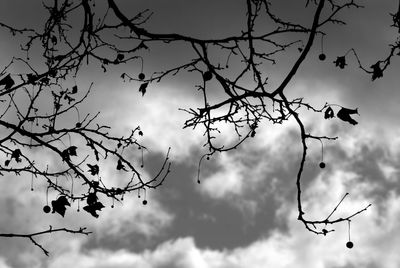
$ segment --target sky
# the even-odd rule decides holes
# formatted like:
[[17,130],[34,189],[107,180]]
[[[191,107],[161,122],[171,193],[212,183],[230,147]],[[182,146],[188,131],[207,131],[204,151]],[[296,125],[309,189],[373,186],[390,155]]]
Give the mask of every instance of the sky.
[[[289,97],[300,97],[319,108],[327,102],[358,109],[360,115],[355,117],[359,124],[354,126],[336,119],[324,120],[323,115],[304,112],[303,117],[306,128],[315,134],[337,135],[339,140],[324,143],[325,170],[318,168],[321,155],[319,142],[310,142],[303,178],[303,203],[307,217],[321,219],[330,213],[345,193],[350,193],[334,215],[343,217],[372,204],[370,208],[351,221],[351,241],[355,244],[352,249],[346,248],[348,229],[346,221],[334,226],[335,231],[323,237],[309,233],[297,219],[296,187],[295,182],[301,151],[298,129],[292,119],[279,126],[262,121],[255,137],[234,151],[215,155],[201,165],[201,184],[196,183],[199,158],[205,153],[203,129],[182,129],[188,114],[178,108],[200,108],[203,100],[195,87],[202,80],[184,72],[155,84],[150,84],[146,95],[142,97],[135,82],[123,82],[119,77],[122,70],[136,76],[140,69],[137,63],[103,73],[98,65],[83,70],[77,81],[83,88],[94,81],[94,89],[81,110],[94,113],[101,110],[100,120],[109,124],[115,133],[125,133],[139,124],[144,133],[143,142],[150,150],[144,154],[144,174],[153,175],[162,162],[167,150],[171,146],[172,169],[163,186],[147,193],[148,204],[144,206],[135,194],[125,197],[123,204],[107,204],[97,219],[73,209],[68,210],[64,218],[56,214],[44,214],[41,209],[45,203],[45,184],[37,180],[34,192],[29,191],[31,179],[7,173],[0,177],[0,233],[40,231],[50,226],[85,227],[94,232],[87,237],[62,233],[41,237],[38,241],[51,252],[48,258],[28,240],[17,238],[0,238],[0,268],[39,267],[126,268],[130,267],[157,268],[221,268],[264,267],[351,268],[355,267],[388,268],[400,267],[400,235],[400,161],[399,59],[395,57],[383,78],[374,81],[357,67],[357,61],[351,53],[346,57],[348,65],[344,70],[335,67],[333,61],[351,48],[355,49],[366,67],[386,56],[389,44],[398,38],[398,33],[392,28],[389,14],[397,9],[398,0],[360,1],[366,8],[346,10],[340,16],[348,25],[331,25],[325,28],[324,52],[328,58],[324,61],[317,60],[321,50],[319,37],[309,55],[286,90]],[[238,33],[245,25],[245,0],[194,1],[173,0],[129,1],[118,0],[128,14],[147,8],[155,12],[148,24],[149,29],[158,32],[175,32],[202,38],[213,38]],[[40,1],[4,0],[0,4],[0,22],[11,22],[20,25],[41,25]],[[143,53],[144,61],[143,71],[148,74],[176,65],[191,58],[187,48],[178,44]],[[304,1],[297,7],[290,0],[271,1],[276,12],[284,18],[311,23],[312,19],[304,9]],[[298,52],[295,46],[274,66],[269,69],[271,85],[279,83]],[[0,61],[3,67],[18,50],[17,40],[2,29],[0,33]],[[104,166],[109,183],[118,183],[119,176],[114,174],[114,166]],[[221,139],[234,140],[234,133],[228,128],[222,127]],[[17,8],[22,4],[30,6],[24,9]],[[40,155],[44,160],[50,156]]]

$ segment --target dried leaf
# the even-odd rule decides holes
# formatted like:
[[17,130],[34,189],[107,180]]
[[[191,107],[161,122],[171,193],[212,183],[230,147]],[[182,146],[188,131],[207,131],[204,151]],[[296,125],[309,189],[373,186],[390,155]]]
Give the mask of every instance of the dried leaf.
[[97,214],[97,210],[101,211],[101,209],[105,207],[104,206],[101,202],[96,202],[90,205],[88,205],[82,208],[89,213],[94,217],[98,218],[100,216]]
[[147,82],[145,83],[143,83],[140,85],[139,92],[143,93],[142,94],[143,97],[146,92],[146,89],[149,83]]
[[95,165],[87,164],[87,165],[89,168],[89,170],[88,170],[91,174],[91,175],[95,176],[93,175],[98,175],[99,173],[99,167],[96,163]]
[[21,162],[21,158],[20,158],[22,154],[21,153],[20,149],[15,149],[12,153],[11,158],[14,158],[17,162]]
[[10,89],[15,83],[13,79],[12,79],[10,74],[7,75],[7,76],[0,80],[0,85],[4,85],[5,86],[4,89]]
[[347,65],[346,62],[345,56],[341,56],[337,57],[336,61],[334,61],[336,67],[338,67],[342,69],[345,69],[343,68]]
[[330,107],[328,107],[325,111],[324,117],[325,119],[329,119],[334,117],[334,112],[332,108]]
[[98,199],[98,198],[95,192],[91,193],[89,193],[87,199],[87,203],[88,205],[92,205],[96,203]]
[[337,117],[342,120],[346,122],[348,122],[353,125],[355,125],[359,123],[349,116],[352,114],[358,114],[358,109],[353,109],[341,108],[337,114]]
[[75,85],[72,87],[72,91],[71,94],[76,94],[78,92],[78,88],[77,85]]
[[383,71],[380,67],[380,63],[379,61],[369,67],[373,69],[372,80],[373,81],[378,78],[384,77],[383,76]]
[[52,213],[58,212],[62,217],[64,217],[66,210],[66,206],[70,206],[70,204],[65,196],[61,195],[58,199],[51,202],[52,206]]
[[117,163],[117,165],[116,169],[118,170],[122,170],[127,171],[121,160],[119,159]]
[[35,74],[29,73],[27,75],[27,82],[31,84],[35,85],[35,81],[37,80],[37,76]]
[[61,156],[64,162],[65,161],[70,161],[70,156],[68,150],[69,149],[65,149],[65,150],[61,152]]
[[75,146],[71,146],[67,149],[70,156],[77,156],[77,151],[76,153],[77,147]]

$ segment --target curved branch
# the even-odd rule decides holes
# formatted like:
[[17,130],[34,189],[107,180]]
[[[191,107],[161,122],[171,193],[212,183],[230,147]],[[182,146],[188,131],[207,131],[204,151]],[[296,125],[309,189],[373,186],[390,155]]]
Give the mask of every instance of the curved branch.
[[33,244],[41,249],[46,256],[49,256],[49,251],[48,251],[40,244],[35,240],[36,237],[48,234],[59,232],[65,232],[75,234],[79,234],[88,235],[92,233],[93,232],[86,231],[86,227],[82,227],[77,230],[70,229],[66,228],[61,228],[53,229],[50,225],[49,229],[42,231],[34,233],[28,234],[8,233],[0,233],[0,237],[15,237],[26,238],[30,240]]

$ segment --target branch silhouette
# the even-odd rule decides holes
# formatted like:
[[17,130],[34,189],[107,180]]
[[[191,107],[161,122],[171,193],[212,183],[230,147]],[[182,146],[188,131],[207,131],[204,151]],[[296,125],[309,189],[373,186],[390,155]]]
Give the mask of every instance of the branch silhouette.
[[0,237],[17,237],[29,239],[33,244],[41,249],[45,255],[49,256],[49,251],[48,251],[40,244],[35,240],[35,237],[58,232],[65,232],[75,234],[79,234],[88,235],[92,232],[85,231],[87,229],[82,227],[77,230],[75,230],[64,228],[59,228],[55,229],[51,226],[50,225],[49,229],[42,231],[34,233],[28,234],[21,234],[11,233],[7,234],[7,233],[0,234]]
[[[105,72],[129,63],[138,64],[141,69],[140,74],[130,73],[128,69],[120,75],[122,80],[139,84],[139,91],[143,97],[156,83],[185,72],[195,75],[199,79],[192,84],[202,96],[202,106],[180,109],[190,116],[184,123],[184,128],[203,128],[205,140],[204,146],[209,151],[200,158],[198,170],[198,183],[200,179],[201,160],[244,146],[247,139],[255,137],[260,124],[283,124],[291,118],[296,122],[301,140],[302,150],[296,178],[298,218],[311,233],[326,235],[329,231],[324,226],[348,221],[368,209],[370,204],[344,218],[329,219],[338,207],[326,218],[315,220],[306,219],[302,203],[302,176],[307,154],[307,141],[318,140],[323,148],[323,141],[334,141],[338,137],[318,136],[309,133],[301,115],[306,110],[323,114],[325,119],[336,118],[353,125],[358,123],[351,115],[358,114],[358,110],[326,103],[321,107],[314,107],[302,97],[290,99],[286,93],[287,88],[312,51],[316,38],[327,36],[323,28],[328,25],[346,25],[339,15],[346,9],[363,8],[356,0],[304,0],[304,10],[311,15],[306,23],[292,22],[275,14],[273,1],[261,0],[246,0],[245,18],[242,29],[237,29],[236,34],[212,38],[201,38],[173,32],[163,33],[151,30],[146,26],[153,14],[148,8],[133,15],[114,0],[108,0],[101,4],[90,0],[54,0],[52,5],[43,4],[48,13],[44,26],[38,29],[16,28],[4,22],[0,22],[0,27],[14,35],[25,37],[21,49],[26,53],[26,57],[13,57],[0,72],[0,98],[2,105],[0,113],[0,125],[3,133],[0,139],[0,152],[6,159],[4,165],[0,164],[0,173],[29,174],[34,178],[41,178],[48,184],[47,189],[56,192],[70,203],[86,201],[86,211],[97,218],[103,206],[100,199],[106,198],[121,202],[125,194],[142,190],[159,188],[170,172],[169,149],[157,174],[152,178],[143,178],[141,171],[128,157],[126,152],[135,148],[143,155],[143,150],[149,150],[139,141],[144,132],[138,126],[125,136],[113,136],[109,126],[96,123],[100,113],[80,116],[80,107],[92,93],[92,85],[84,91],[75,79],[80,76],[83,65],[98,66]],[[151,52],[155,48],[173,47],[179,44],[192,52],[181,64],[147,74],[142,70],[146,59],[143,52]],[[353,53],[361,70],[372,76],[372,81],[381,78],[395,56],[400,54],[400,45],[398,37],[390,46],[389,55],[368,68],[363,66],[355,48],[351,48],[344,56],[339,55],[334,63],[340,69],[346,68],[347,53]],[[107,187],[99,175],[101,168],[98,163],[100,159],[111,161],[115,164],[117,172],[127,174],[125,187]],[[282,55],[294,51],[299,52],[293,62],[286,70],[281,82],[274,86],[269,83],[271,74],[266,71],[277,63]],[[60,167],[50,167],[33,158],[32,149],[53,155],[58,159]],[[231,125],[238,140],[230,144],[219,141],[220,124]],[[68,178],[79,181],[85,188],[85,192],[75,193],[64,184],[59,183],[58,178]],[[56,199],[52,209],[63,216],[67,208]],[[400,9],[391,15],[394,27],[400,31]],[[32,238],[43,233],[55,232],[48,230],[30,235],[0,235],[29,238],[47,254]],[[14,73],[14,65],[22,65],[27,71],[23,73]],[[64,122],[65,115],[77,119],[73,122]],[[261,19],[269,20],[271,27],[265,27]],[[318,56],[322,62],[327,58],[323,52]],[[39,55],[42,65],[32,59]],[[214,98],[215,91],[220,94],[220,98]],[[59,231],[74,232],[67,229],[55,229]],[[325,163],[321,162],[319,166],[324,169]],[[43,98],[50,101],[43,105]],[[81,229],[77,233],[87,234]]]

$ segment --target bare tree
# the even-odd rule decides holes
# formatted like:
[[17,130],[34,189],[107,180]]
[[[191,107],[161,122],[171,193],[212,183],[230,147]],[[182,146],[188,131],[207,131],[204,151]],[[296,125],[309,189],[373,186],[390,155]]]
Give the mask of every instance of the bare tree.
[[[17,29],[3,21],[0,26],[14,35],[19,35],[27,39],[20,48],[27,53],[25,58],[12,58],[10,62],[0,73],[2,111],[0,121],[2,127],[1,152],[7,159],[0,167],[1,173],[30,174],[45,180],[48,184],[48,188],[58,192],[61,196],[43,209],[64,215],[66,207],[75,201],[86,201],[85,210],[96,217],[103,206],[98,197],[121,201],[124,194],[142,189],[156,188],[160,186],[170,170],[168,152],[157,176],[149,179],[142,178],[140,170],[124,153],[132,148],[146,149],[139,141],[142,132],[138,126],[127,136],[114,136],[109,133],[109,127],[94,124],[98,114],[79,116],[80,106],[88,96],[91,88],[84,90],[74,82],[83,66],[99,66],[105,71],[115,66],[133,62],[142,66],[146,59],[141,56],[141,52],[156,47],[169,47],[182,44],[192,51],[193,57],[185,59],[184,63],[167,69],[155,70],[150,77],[141,72],[137,75],[126,71],[120,75],[124,81],[140,83],[139,90],[144,96],[148,87],[180,72],[190,72],[198,77],[195,87],[203,95],[203,106],[184,109],[190,117],[183,125],[187,128],[200,128],[204,129],[205,145],[208,151],[200,160],[198,169],[200,182],[201,161],[217,154],[235,149],[257,134],[257,128],[262,124],[283,124],[292,118],[297,124],[301,140],[302,152],[296,180],[297,194],[298,218],[309,232],[325,235],[334,230],[328,226],[344,221],[350,225],[351,219],[367,209],[369,205],[343,218],[333,218],[333,214],[347,195],[345,195],[329,215],[316,220],[307,219],[302,204],[302,174],[307,154],[307,141],[318,140],[322,147],[325,141],[334,140],[338,137],[320,136],[309,133],[301,115],[305,109],[320,114],[326,119],[335,117],[356,126],[357,122],[352,116],[359,110],[325,103],[318,108],[308,104],[303,97],[289,99],[285,90],[311,51],[316,39],[325,37],[324,27],[330,24],[346,24],[339,16],[346,9],[363,7],[354,0],[304,0],[304,9],[311,14],[306,23],[293,22],[275,15],[273,1],[261,0],[246,0],[246,22],[242,29],[237,29],[237,34],[217,38],[203,39],[177,33],[158,33],[149,30],[146,26],[151,19],[152,11],[146,10],[130,14],[113,0],[103,2],[91,0],[53,0],[51,4],[44,6],[49,15],[42,29]],[[124,188],[107,187],[98,177],[100,158],[116,162],[117,168],[130,175]],[[269,75],[261,70],[276,63],[282,55],[293,49],[299,49],[298,55],[278,86],[273,87],[268,84]],[[400,54],[400,44],[398,39],[391,46],[386,58],[369,67],[363,67],[355,49],[348,50],[355,55],[360,68],[375,80],[383,76],[393,57]],[[58,167],[47,166],[34,160],[29,153],[34,150],[56,155],[61,163]],[[217,143],[220,123],[232,126],[238,138],[236,142],[229,144]],[[51,229],[28,235],[4,234],[0,236],[20,236],[27,237],[47,254],[46,250],[34,240],[35,236],[58,231],[88,234],[85,228],[77,230]],[[59,182],[60,178],[78,181],[87,187],[85,192],[77,194]],[[400,10],[392,14],[393,26],[400,30]],[[347,53],[334,61],[337,68],[345,68]],[[28,69],[25,73],[10,72],[17,63]],[[212,83],[212,89],[222,93],[223,99],[213,99],[210,89]],[[32,55],[45,61],[41,66],[31,59]],[[77,114],[74,122],[62,119],[71,114]],[[268,20],[268,27],[258,21],[262,19]],[[320,53],[319,58],[323,62],[327,55]],[[322,160],[320,168],[326,167]],[[347,247],[353,247],[350,240]]]
[[[143,159],[143,151],[148,149],[139,141],[144,132],[138,126],[125,136],[113,135],[109,126],[96,123],[99,113],[81,115],[79,110],[91,91],[92,85],[86,89],[80,87],[75,80],[84,62],[90,57],[99,58],[94,53],[96,49],[104,45],[93,25],[93,15],[88,1],[72,2],[55,0],[52,6],[43,6],[50,12],[44,28],[39,31],[32,29],[18,29],[2,24],[3,28],[7,29],[14,35],[22,35],[28,39],[20,48],[26,52],[26,58],[13,57],[10,62],[0,73],[0,83],[1,113],[0,117],[1,133],[0,150],[5,162],[0,164],[0,174],[11,173],[16,175],[31,174],[31,188],[33,192],[36,178],[44,180],[48,184],[46,195],[50,191],[58,192],[58,197],[42,208],[45,213],[57,213],[64,217],[67,208],[73,203],[82,203],[83,210],[95,217],[99,217],[99,213],[104,206],[101,200],[108,199],[119,202],[128,193],[158,188],[163,182],[170,171],[169,150],[158,173],[152,178],[142,177]],[[38,236],[62,231],[86,235],[90,233],[83,227],[76,230],[65,228],[53,228],[51,225],[49,229],[29,234],[0,234],[4,237],[27,237],[47,255],[50,253],[34,239]],[[119,177],[125,178],[124,187],[109,186],[99,175],[105,160],[114,164]],[[82,8],[85,12],[81,34],[77,40],[75,33],[70,34],[69,29],[76,30],[67,20],[68,16]],[[36,157],[38,151],[43,155],[51,155],[59,162],[51,166]],[[114,65],[127,61],[120,57],[124,54],[118,54],[115,60],[110,60]],[[15,65],[27,71],[23,73],[11,73]],[[141,163],[132,158],[132,151],[142,157]],[[74,184],[82,184],[84,191],[74,191]],[[34,59],[38,54],[44,61],[44,65]],[[104,24],[99,31],[108,28]],[[106,57],[100,61],[107,62]],[[106,45],[115,51],[111,45]]]

